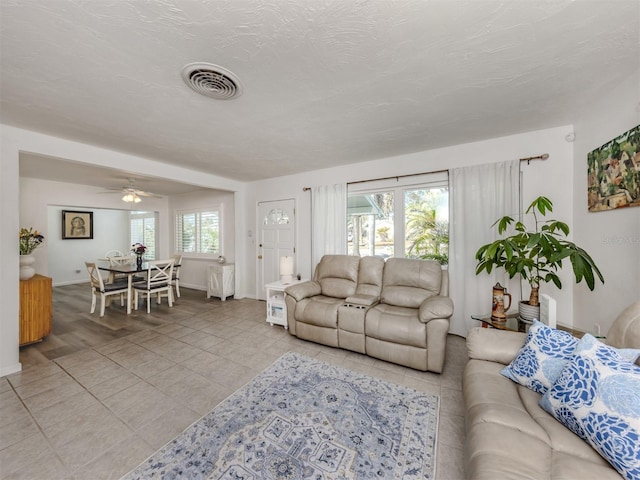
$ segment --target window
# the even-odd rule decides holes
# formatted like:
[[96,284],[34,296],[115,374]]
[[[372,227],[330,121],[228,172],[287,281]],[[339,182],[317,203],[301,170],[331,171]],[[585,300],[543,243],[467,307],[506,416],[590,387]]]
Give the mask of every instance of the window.
[[175,236],[175,246],[176,252],[195,256],[206,255],[219,255],[221,251],[220,207],[199,210],[181,211],[176,211]]
[[140,243],[148,247],[143,258],[152,260],[156,258],[156,223],[155,212],[135,211],[130,212],[130,245]]
[[348,243],[348,253],[354,255],[377,255],[386,258],[394,256],[399,257],[433,259],[443,264],[448,264],[448,181],[446,172],[440,173],[395,178],[390,180],[353,184],[349,186],[347,211]]

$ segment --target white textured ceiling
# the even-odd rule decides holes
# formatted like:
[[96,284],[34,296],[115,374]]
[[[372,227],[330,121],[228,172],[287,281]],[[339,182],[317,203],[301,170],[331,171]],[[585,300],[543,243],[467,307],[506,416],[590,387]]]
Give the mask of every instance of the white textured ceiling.
[[[572,123],[589,103],[640,66],[640,0],[227,0],[0,0],[0,98],[3,123],[143,156],[234,179],[248,181],[340,165]],[[218,101],[197,94],[185,86],[179,72],[190,62],[211,62],[229,69],[240,78],[245,92],[234,100]]]

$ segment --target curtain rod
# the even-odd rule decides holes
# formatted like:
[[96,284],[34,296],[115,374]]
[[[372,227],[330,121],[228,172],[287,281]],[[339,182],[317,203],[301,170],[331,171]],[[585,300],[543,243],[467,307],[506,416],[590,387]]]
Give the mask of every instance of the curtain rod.
[[528,165],[532,160],[545,160],[549,158],[549,154],[547,153],[545,153],[537,156],[528,157],[524,158],[519,158],[520,162],[526,161]]
[[[438,173],[449,172],[445,168],[444,170],[440,170],[429,172],[411,174],[396,176],[383,177],[372,179],[349,182],[347,182],[347,186],[348,185],[378,181],[384,180],[405,178],[408,177],[425,175],[434,173]],[[548,152],[543,154],[519,159],[520,162],[526,161],[528,165],[532,160],[545,160],[549,158]],[[303,187],[303,191],[310,191],[312,187]]]
[[[398,180],[401,178],[413,177],[414,176],[419,176],[438,173],[448,173],[448,169],[444,169],[440,170],[420,173],[401,175],[377,178],[357,181],[347,182],[347,186],[348,185],[371,182],[376,181],[395,179]],[[303,187],[303,191],[308,191],[312,189],[309,187]]]

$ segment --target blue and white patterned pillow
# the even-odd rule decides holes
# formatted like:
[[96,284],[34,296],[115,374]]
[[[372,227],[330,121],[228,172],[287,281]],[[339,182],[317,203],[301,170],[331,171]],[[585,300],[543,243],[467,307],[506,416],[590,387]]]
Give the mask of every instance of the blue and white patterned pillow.
[[640,354],[640,350],[626,349],[618,349],[605,345],[587,333],[577,345],[572,359],[563,370],[555,383],[540,400],[540,406],[571,430],[590,444],[622,475],[627,479],[640,480],[640,366],[633,364]]
[[525,344],[513,361],[501,371],[502,375],[538,393],[543,394],[551,387],[571,357],[579,340],[567,332],[551,328],[535,319],[529,330]]

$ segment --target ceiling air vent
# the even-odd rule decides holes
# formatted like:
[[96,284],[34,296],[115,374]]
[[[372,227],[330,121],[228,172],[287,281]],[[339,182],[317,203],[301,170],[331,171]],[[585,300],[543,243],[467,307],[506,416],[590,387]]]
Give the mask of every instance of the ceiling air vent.
[[224,100],[229,100],[242,94],[242,86],[238,78],[231,72],[219,66],[207,63],[192,63],[185,66],[182,71],[182,77],[186,84],[192,89],[198,93],[215,99]]

